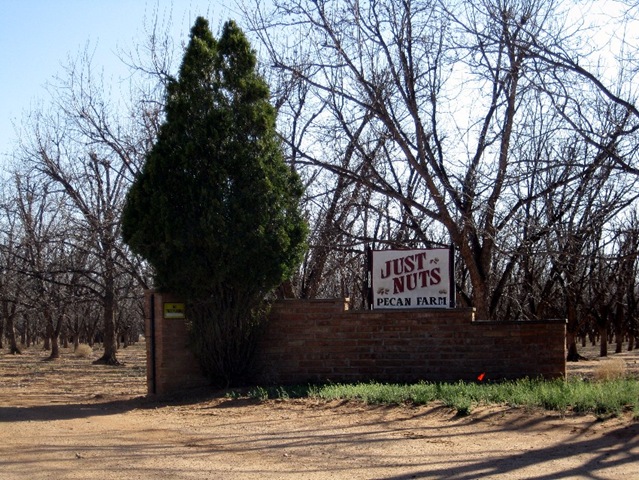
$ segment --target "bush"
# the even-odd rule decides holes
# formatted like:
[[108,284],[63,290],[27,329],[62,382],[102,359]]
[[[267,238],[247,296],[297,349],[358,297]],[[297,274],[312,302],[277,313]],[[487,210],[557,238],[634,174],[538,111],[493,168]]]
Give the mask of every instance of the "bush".
[[78,357],[79,358],[88,358],[92,356],[93,352],[93,350],[91,346],[87,344],[79,344],[75,350],[74,351],[74,356]]
[[626,365],[623,359],[617,358],[609,359],[603,360],[599,366],[595,369],[594,374],[595,379],[599,381],[604,381],[621,379],[626,376]]

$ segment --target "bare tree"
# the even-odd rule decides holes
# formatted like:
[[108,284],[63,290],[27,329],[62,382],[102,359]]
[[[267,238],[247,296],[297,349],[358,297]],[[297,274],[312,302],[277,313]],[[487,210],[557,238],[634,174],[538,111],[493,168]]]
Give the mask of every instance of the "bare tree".
[[59,267],[64,248],[62,244],[63,236],[59,229],[64,223],[61,219],[64,209],[59,211],[60,203],[56,201],[56,194],[50,191],[50,181],[40,185],[38,181],[28,175],[15,174],[16,195],[15,202],[19,220],[23,231],[21,241],[24,272],[29,278],[28,284],[31,288],[24,292],[23,301],[36,308],[43,314],[46,331],[46,347],[51,349],[50,359],[59,358],[59,338],[62,325],[62,316],[60,310],[62,303],[60,286],[57,280],[63,272]]
[[132,114],[130,123],[125,125],[116,110],[117,102],[104,96],[105,86],[93,73],[90,58],[86,55],[71,63],[57,85],[52,86],[52,106],[49,114],[42,110],[34,112],[28,125],[30,130],[22,145],[20,159],[63,193],[66,207],[71,213],[69,217],[74,233],[74,246],[94,259],[92,270],[83,272],[87,287],[98,297],[103,309],[104,354],[96,363],[117,364],[116,318],[118,297],[117,286],[121,275],[136,275],[132,261],[120,238],[120,214],[126,192],[138,168],[147,145],[145,141],[149,122],[149,112],[143,111],[140,118]]
[[21,238],[16,212],[12,205],[10,198],[3,198],[0,207],[0,223],[2,227],[0,231],[0,334],[0,348],[2,348],[2,339],[7,337],[10,354],[20,354],[21,350],[17,342],[15,324],[24,292],[24,283],[25,277],[21,274],[22,266]]
[[[304,95],[290,95],[291,89],[282,89],[291,99],[304,100],[293,107],[282,101],[280,113],[305,127],[282,132],[297,164],[317,167],[370,190],[380,209],[386,199],[387,220],[409,231],[398,238],[428,243],[429,238],[443,238],[443,231],[457,249],[461,267],[458,282],[460,303],[475,306],[479,318],[496,318],[508,311],[509,294],[519,281],[512,276],[529,253],[534,251],[564,216],[542,214],[542,200],[564,189],[576,191],[585,171],[595,172],[622,144],[620,122],[608,122],[606,147],[577,163],[561,156],[560,146],[569,141],[571,125],[556,93],[573,78],[542,54],[551,50],[579,51],[573,35],[579,27],[560,23],[563,12],[555,2],[521,0],[466,2],[446,2],[424,0],[363,2],[357,1],[287,0],[276,3],[274,11],[255,8],[248,16],[269,57],[271,65],[289,79],[288,86],[303,85]],[[345,161],[348,144],[357,153],[356,160]],[[572,105],[580,98],[575,87],[570,92]]]
[[[614,314],[612,323],[614,328],[615,338],[615,353],[621,353],[626,336],[632,337],[636,331],[637,315],[637,308],[635,292],[635,287],[637,279],[637,261],[639,253],[639,231],[637,227],[637,220],[636,211],[632,211],[627,219],[616,227],[614,234],[615,246],[615,258],[613,267]],[[634,342],[629,341],[629,351]]]

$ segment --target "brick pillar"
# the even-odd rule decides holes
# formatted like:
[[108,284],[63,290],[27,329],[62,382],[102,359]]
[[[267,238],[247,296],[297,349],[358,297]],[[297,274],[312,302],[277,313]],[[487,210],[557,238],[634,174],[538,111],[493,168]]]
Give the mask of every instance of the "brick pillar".
[[183,305],[182,300],[172,295],[148,289],[145,293],[145,327],[147,363],[147,395],[159,395],[169,393],[178,393],[179,391],[208,385],[208,381],[201,372],[198,361],[189,348],[188,311],[182,319],[179,310],[167,308],[174,304]]

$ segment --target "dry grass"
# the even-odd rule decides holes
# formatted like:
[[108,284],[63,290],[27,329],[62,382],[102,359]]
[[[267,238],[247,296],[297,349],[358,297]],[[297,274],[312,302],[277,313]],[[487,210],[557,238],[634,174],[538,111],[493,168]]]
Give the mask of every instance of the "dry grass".
[[79,344],[77,348],[75,349],[74,354],[76,357],[81,358],[89,358],[91,357],[93,353],[93,349],[90,345],[86,344]]
[[626,362],[620,358],[609,358],[597,365],[594,370],[594,378],[599,381],[616,380],[626,378]]

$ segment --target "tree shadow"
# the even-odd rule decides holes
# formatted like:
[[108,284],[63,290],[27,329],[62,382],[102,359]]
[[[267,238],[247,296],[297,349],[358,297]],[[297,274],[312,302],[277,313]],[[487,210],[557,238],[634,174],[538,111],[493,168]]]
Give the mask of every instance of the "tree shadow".
[[[104,400],[104,395],[97,395],[85,402],[78,401],[44,405],[6,406],[0,406],[0,423],[7,422],[44,421],[79,419],[94,416],[101,416],[118,414],[137,409],[151,409],[169,406],[184,406],[201,404],[216,399],[223,399],[224,392],[203,388],[197,388],[169,395],[139,396],[131,398]],[[259,404],[259,399],[229,399],[236,409],[243,406]],[[17,377],[22,377],[24,374],[13,374]]]
[[[613,468],[633,467],[636,475],[639,471],[639,424],[633,423],[607,432],[598,437],[568,442],[561,445],[554,444],[544,448],[525,452],[509,453],[499,456],[492,452],[486,455],[486,459],[462,465],[451,465],[447,467],[440,462],[432,465],[425,464],[423,469],[415,469],[412,473],[382,478],[389,480],[432,478],[446,478],[452,480],[473,480],[479,478],[516,478],[517,472],[521,472],[525,469],[538,467],[540,472],[544,471],[543,465],[570,457],[589,456],[583,463],[574,464],[562,470],[553,468],[551,473],[541,473],[534,475],[526,474],[525,478],[540,480],[552,480],[566,478],[610,478],[607,471]],[[628,472],[628,478],[633,478],[632,473]],[[379,480],[383,477],[375,477]]]
[[0,406],[0,423],[11,422],[30,422],[78,419],[91,417],[117,414],[136,409],[146,408],[150,408],[152,404],[144,397],[139,397],[135,398],[122,400],[114,400],[103,402],[71,403],[52,404],[48,405],[20,406]]

